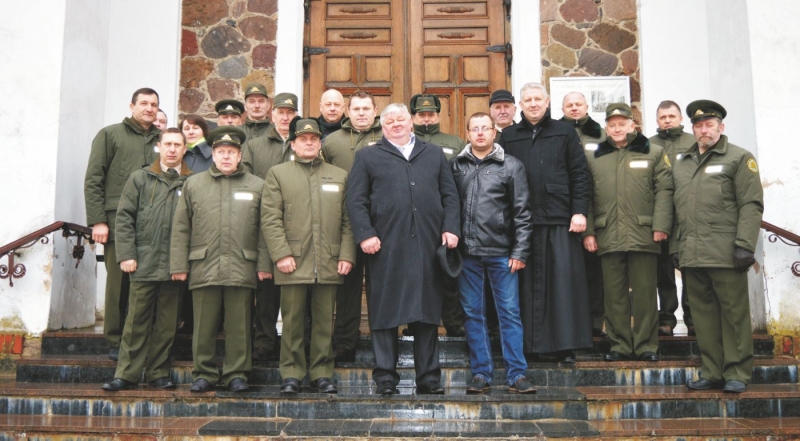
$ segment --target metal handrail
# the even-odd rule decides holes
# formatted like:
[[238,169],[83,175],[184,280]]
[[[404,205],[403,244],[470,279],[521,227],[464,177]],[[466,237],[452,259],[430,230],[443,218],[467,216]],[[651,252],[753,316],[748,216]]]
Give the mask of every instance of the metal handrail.
[[[771,233],[768,237],[769,242],[774,243],[779,240],[786,245],[800,247],[800,236],[767,222],[761,221],[761,228]],[[791,271],[796,277],[800,277],[800,261],[796,261],[791,266]]]
[[57,221],[43,228],[22,237],[12,242],[0,247],[0,259],[5,256],[8,261],[7,265],[0,265],[0,279],[9,279],[10,287],[14,286],[13,279],[18,279],[23,277],[26,273],[26,268],[24,264],[15,262],[16,251],[22,249],[31,247],[37,243],[47,244],[50,240],[48,235],[58,230],[62,230],[62,236],[68,238],[72,236],[77,237],[78,241],[73,247],[72,252],[72,257],[77,259],[76,269],[84,255],[85,250],[81,240],[85,239],[91,244],[95,243],[91,237],[92,229],[88,227],[77,224],[60,221]]

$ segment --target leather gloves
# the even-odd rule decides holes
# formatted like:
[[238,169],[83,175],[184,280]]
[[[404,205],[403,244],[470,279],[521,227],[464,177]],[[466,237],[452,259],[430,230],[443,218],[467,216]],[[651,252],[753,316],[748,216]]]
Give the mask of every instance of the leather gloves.
[[670,256],[672,264],[675,269],[680,269],[679,253],[674,253],[670,255]]
[[754,264],[756,260],[753,253],[747,250],[737,247],[736,247],[734,251],[733,256],[734,268],[739,272],[746,272],[750,266]]

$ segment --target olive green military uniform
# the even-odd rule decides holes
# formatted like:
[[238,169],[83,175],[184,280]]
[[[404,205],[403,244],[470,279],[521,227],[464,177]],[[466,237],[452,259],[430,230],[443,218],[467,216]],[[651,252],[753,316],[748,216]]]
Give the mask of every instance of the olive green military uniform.
[[355,243],[350,226],[345,205],[346,171],[323,162],[319,157],[312,160],[297,160],[271,168],[266,179],[262,207],[262,229],[273,263],[287,256],[293,256],[297,269],[290,273],[274,272],[275,283],[281,287],[281,306],[283,321],[280,361],[280,371],[283,379],[293,378],[302,380],[306,374],[306,357],[303,342],[307,293],[310,289],[312,326],[310,346],[309,379],[332,378],[334,362],[331,342],[334,306],[336,298],[336,286],[343,283],[345,277],[338,275],[338,261],[355,262]]
[[[656,282],[656,264],[661,245],[652,239],[655,232],[670,233],[673,219],[673,189],[670,168],[662,148],[650,145],[646,137],[635,132],[628,135],[626,146],[618,149],[610,138],[600,143],[597,150],[587,158],[594,185],[593,202],[590,207],[585,236],[595,235],[603,270],[606,319],[606,330],[612,350],[627,356],[633,355],[640,356],[647,352],[655,353],[658,349],[658,320]],[[631,331],[631,316],[634,323]],[[632,289],[632,300],[628,290]]]
[[156,145],[160,130],[153,125],[146,131],[134,118],[125,118],[122,123],[111,125],[101,129],[93,140],[85,177],[84,191],[87,221],[88,226],[107,222],[109,230],[108,242],[104,246],[104,255],[107,274],[105,296],[104,336],[110,347],[115,348],[120,346],[128,301],[129,285],[129,278],[119,267],[114,239],[117,207],[124,187],[131,173],[144,166],[151,164],[158,156]]
[[251,339],[250,334],[252,293],[257,283],[257,271],[272,272],[266,247],[260,232],[260,211],[263,180],[246,172],[240,164],[235,172],[227,177],[213,165],[208,171],[197,174],[187,179],[176,211],[172,235],[170,262],[170,274],[189,272],[189,288],[193,294],[194,313],[193,356],[194,360],[193,375],[195,381],[202,378],[214,385],[220,378],[214,357],[221,309],[224,303],[225,352],[221,381],[226,384],[236,377],[246,379],[251,367]]
[[172,281],[169,269],[169,252],[173,217],[184,182],[192,170],[184,163],[174,171],[164,173],[159,159],[150,166],[133,172],[120,197],[116,220],[117,263],[134,259],[137,263],[136,271],[130,273],[130,297],[115,377],[136,383],[140,379],[142,368],[146,366],[145,381],[150,382],[160,378],[169,377],[170,369],[169,357],[179,319],[179,303],[186,290],[186,283]]
[[[593,253],[584,249],[583,253],[586,272],[587,282],[589,293],[590,311],[593,321],[592,329],[595,334],[602,330],[605,313],[604,309],[603,278],[601,261],[597,253]],[[565,116],[560,120],[570,124],[574,127],[580,139],[587,157],[593,156],[600,143],[606,140],[606,131],[596,122],[589,115],[577,120],[570,119]]]
[[238,127],[246,134],[246,140],[254,140],[267,134],[271,125],[270,119],[268,119],[257,121],[247,118],[242,126]]
[[[356,245],[356,255],[352,271],[344,277],[344,283],[337,287],[335,321],[334,342],[337,353],[347,353],[351,354],[355,351],[358,338],[361,319],[362,299],[364,280],[364,257],[360,247]],[[349,173],[353,163],[356,152],[362,148],[377,143],[382,137],[382,130],[379,118],[375,118],[374,122],[368,129],[361,131],[354,129],[350,120],[345,118],[341,129],[324,138],[322,148],[322,154],[327,162],[344,170]]]
[[[657,287],[660,305],[659,312],[659,326],[669,325],[673,330],[677,323],[675,312],[679,306],[675,278],[675,270],[669,255],[669,243],[664,241],[658,260],[658,274]],[[684,132],[684,125],[668,129],[658,129],[657,134],[649,138],[651,145],[656,145],[663,148],[670,162],[673,164],[678,154],[682,154],[696,142],[694,135]],[[683,313],[683,321],[687,327],[693,327],[693,323],[690,306],[688,300],[686,283],[682,283],[681,302]]]
[[[294,155],[288,140],[284,140],[277,131],[274,125],[270,125],[263,136],[255,139],[249,139],[242,147],[243,151],[242,164],[247,171],[263,179],[267,176],[268,171],[274,166],[292,160]],[[253,320],[255,321],[254,340],[254,349],[259,348],[269,352],[276,351],[277,333],[276,325],[280,309],[280,288],[275,285],[272,278],[259,282],[255,295],[255,311]]]
[[755,252],[763,211],[763,192],[756,160],[750,152],[728,142],[726,135],[721,135],[720,140],[702,156],[696,143],[674,161],[674,171],[677,244],[673,242],[670,249],[678,251],[694,316],[703,318],[695,323],[702,364],[702,378],[712,381],[736,380],[747,384],[752,377],[753,357],[752,332],[747,273],[734,270],[733,257],[735,248],[740,248],[751,252]]

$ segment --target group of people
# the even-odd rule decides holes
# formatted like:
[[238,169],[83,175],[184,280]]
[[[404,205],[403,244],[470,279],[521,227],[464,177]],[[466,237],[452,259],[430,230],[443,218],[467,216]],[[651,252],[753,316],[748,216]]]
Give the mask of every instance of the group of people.
[[[684,318],[697,335],[703,366],[701,378],[687,382],[688,388],[743,392],[752,374],[752,343],[746,273],[753,259],[764,202],[756,162],[751,153],[728,142],[723,132],[726,109],[711,100],[694,101],[686,108],[695,137],[683,130],[680,105],[666,100],[658,108],[658,134],[649,139],[637,132],[632,109],[622,102],[608,105],[604,129],[589,116],[585,97],[576,91],[564,97],[562,120],[550,118],[550,99],[543,85],[529,82],[520,89],[520,122],[515,122],[516,99],[507,89],[492,92],[487,111],[468,116],[464,139],[440,131],[441,102],[436,96],[421,94],[378,111],[373,95],[359,90],[347,100],[335,89],[322,94],[319,118],[299,118],[297,95],[282,92],[271,98],[262,84],[244,86],[245,101],[223,100],[216,104],[218,126],[212,130],[200,115],[185,115],[177,128],[167,128],[154,89],[137,89],[130,102],[131,117],[101,130],[93,142],[84,185],[88,220],[94,240],[105,245],[107,277],[105,335],[117,367],[114,380],[101,386],[110,392],[135,387],[141,378],[156,387],[171,388],[169,354],[186,297],[193,336],[193,392],[210,391],[219,383],[233,391],[245,391],[253,360],[279,356],[282,394],[297,394],[307,375],[312,391],[335,394],[334,361],[354,361],[365,276],[376,393],[386,395],[397,393],[398,330],[413,336],[417,394],[443,394],[438,346],[439,323],[449,335],[467,337],[472,375],[466,393],[487,393],[494,378],[490,336],[499,336],[509,393],[536,393],[536,388],[525,376],[528,359],[575,363],[575,351],[592,347],[592,335],[605,334],[612,346],[604,359],[658,361],[658,334],[672,335],[678,303],[674,268],[682,269]],[[214,361],[217,333],[222,321],[225,333],[225,352],[221,373]],[[446,267],[460,253],[460,274],[456,278]],[[707,320],[689,323],[689,306]],[[279,346],[276,327],[279,312],[284,320]]]

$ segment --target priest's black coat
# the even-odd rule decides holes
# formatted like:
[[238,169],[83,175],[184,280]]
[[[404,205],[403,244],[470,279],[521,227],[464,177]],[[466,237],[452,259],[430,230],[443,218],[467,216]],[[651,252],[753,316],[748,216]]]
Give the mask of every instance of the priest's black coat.
[[381,250],[373,255],[365,254],[368,276],[367,288],[370,329],[390,329],[413,321],[439,325],[441,314],[444,273],[436,259],[436,251],[442,242],[442,233],[447,231],[460,237],[460,202],[455,184],[442,148],[417,139],[408,160],[384,137],[377,144],[358,150],[347,183],[347,207],[357,247],[363,240],[376,236],[381,240]]

